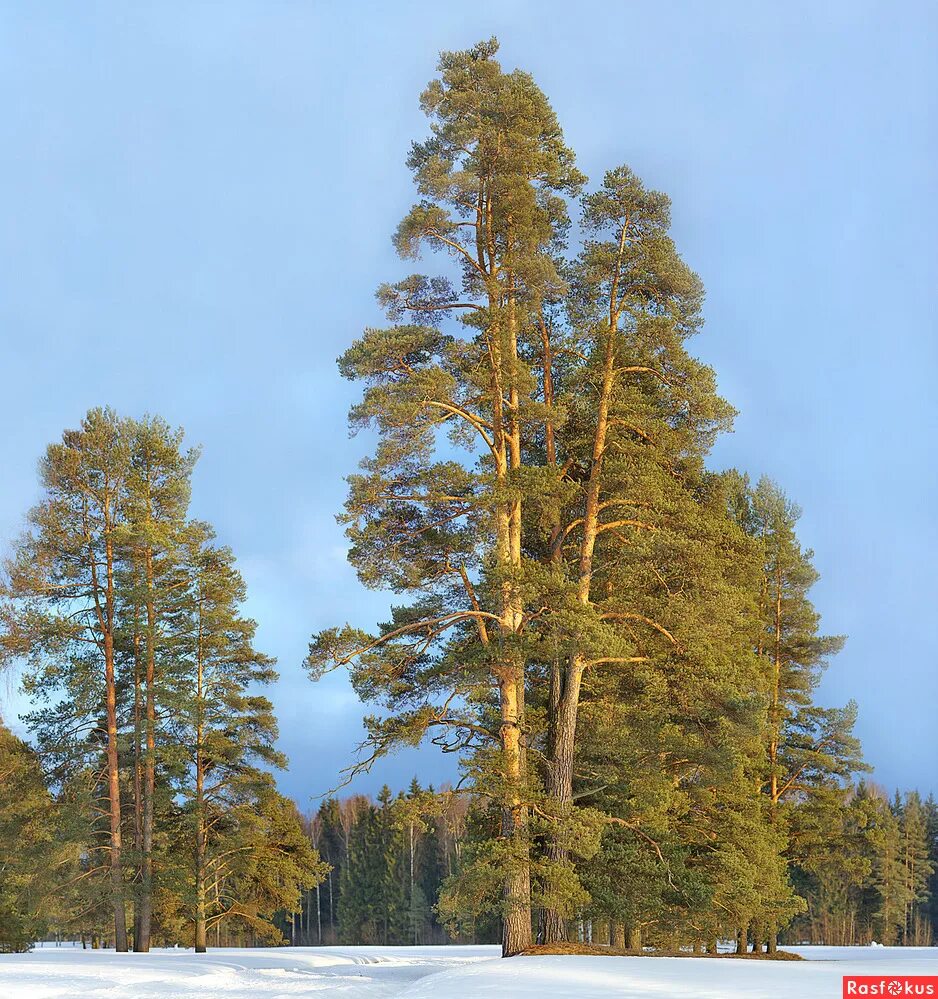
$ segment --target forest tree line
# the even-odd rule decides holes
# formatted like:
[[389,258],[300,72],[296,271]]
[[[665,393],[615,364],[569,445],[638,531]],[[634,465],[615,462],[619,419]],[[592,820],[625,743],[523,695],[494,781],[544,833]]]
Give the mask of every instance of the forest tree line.
[[[307,834],[330,869],[325,881],[305,892],[298,912],[283,921],[285,936],[298,945],[363,944],[385,945],[498,942],[501,931],[497,915],[490,913],[457,928],[442,920],[438,899],[460,877],[463,861],[492,835],[492,806],[451,789],[422,788],[415,777],[407,791],[393,795],[385,786],[375,801],[361,794],[325,800],[306,823]],[[923,802],[916,792],[890,796],[876,785],[862,781],[845,792],[793,807],[790,819],[789,875],[802,909],[779,936],[786,944],[868,945],[873,941],[887,945],[930,946],[938,939],[938,804],[932,796]],[[634,948],[642,945],[641,921],[636,932],[636,913],[664,914],[666,903],[676,907],[681,899],[650,843],[641,851],[631,833],[608,832],[598,853],[581,869],[591,900],[575,913],[570,934],[580,942]],[[707,927],[709,897],[701,893],[696,914],[676,912],[645,935],[646,942],[669,950],[690,946],[712,950],[725,935]],[[759,926],[737,940],[738,947],[762,938]]]

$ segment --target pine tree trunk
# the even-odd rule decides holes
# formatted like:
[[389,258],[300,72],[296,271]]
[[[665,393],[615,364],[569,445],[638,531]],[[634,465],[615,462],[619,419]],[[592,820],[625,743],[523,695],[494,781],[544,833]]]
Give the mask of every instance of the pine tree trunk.
[[506,801],[503,807],[502,832],[511,849],[511,856],[508,862],[503,889],[503,921],[502,950],[503,956],[511,956],[531,947],[530,875],[527,809],[522,797],[523,777],[521,736],[519,720],[520,701],[517,675],[513,671],[500,679],[501,709],[501,740],[503,760],[508,788]]
[[[517,954],[531,946],[530,853],[527,804],[524,799],[527,769],[525,741],[523,731],[525,707],[525,663],[520,661],[510,663],[510,671],[499,681],[502,713],[502,745],[509,792],[503,815],[503,833],[512,846],[512,858],[504,889],[502,956]],[[504,440],[508,467],[515,472],[522,467],[520,425],[520,400],[515,366],[518,362],[517,324],[514,279],[509,271],[508,322],[508,408]],[[512,570],[519,571],[522,561],[522,506],[520,494],[507,500],[507,562]],[[512,581],[505,590],[507,598],[503,608],[508,632],[513,636],[517,635],[523,621],[523,606],[516,592],[516,584]]]
[[[614,380],[614,332],[619,318],[611,313],[604,354],[604,373],[598,406],[590,472],[585,495],[577,593],[578,602],[585,607],[590,606],[594,548],[598,534],[603,463],[609,426],[609,410]],[[576,727],[582,676],[587,664],[582,656],[573,656],[561,677],[562,688],[555,717],[550,726],[553,744],[547,769],[547,790],[562,816],[573,803],[573,768]],[[548,908],[545,917],[545,943],[559,942],[565,939],[565,923],[558,912]],[[548,835],[547,856],[553,863],[564,863],[568,853],[561,841],[562,830],[558,828],[556,832]],[[624,228],[620,251],[624,241]]]
[[748,953],[748,925],[744,924],[736,931],[736,945],[735,954]]
[[641,928],[639,924],[631,924],[628,929],[628,937],[627,950],[642,953],[642,941]]
[[196,953],[206,953],[207,926],[206,901],[206,842],[205,831],[202,813],[202,780],[200,772],[197,777],[197,820],[195,863],[196,896],[194,945]]
[[139,915],[134,950],[148,953],[150,945],[153,881],[153,864],[152,860],[155,782],[155,734],[156,716],[155,693],[155,626],[153,556],[152,549],[146,549],[147,615],[147,647],[145,727],[146,735],[146,748],[144,764],[144,798]]
[[[559,687],[554,716],[551,720],[551,736],[550,759],[545,782],[546,790],[560,814],[564,815],[572,804],[576,721],[583,668],[581,660],[576,659],[564,668],[558,669]],[[568,940],[566,921],[556,909],[546,908],[544,918],[544,943],[549,944]],[[546,849],[548,861],[554,864],[562,864],[568,859],[568,852],[557,835],[548,838]]]
[[763,926],[761,922],[753,921],[751,925],[751,929],[753,944],[753,953],[761,953],[763,945],[764,937]]
[[203,756],[203,702],[204,686],[202,646],[202,597],[200,592],[198,606],[198,625],[197,644],[195,762],[195,810],[196,832],[195,855],[196,899],[195,928],[195,953],[204,953],[206,949],[206,871],[207,837],[204,792],[205,766]]
[[612,935],[612,946],[615,951],[624,951],[626,943],[625,924],[619,921],[614,921],[610,923]]
[[[135,606],[133,646],[134,650],[134,740],[133,748],[134,758],[134,851],[138,863],[142,854],[143,804],[143,770],[142,747],[143,717],[141,652],[140,653],[141,639],[139,625],[139,608]],[[134,907],[134,949],[137,949],[137,942],[140,938],[140,907],[138,899]]]
[[113,637],[109,629],[104,635],[106,686],[107,743],[107,768],[110,821],[110,877],[113,915],[115,930],[115,949],[119,952],[126,952],[128,947],[122,865],[122,843],[117,721]]

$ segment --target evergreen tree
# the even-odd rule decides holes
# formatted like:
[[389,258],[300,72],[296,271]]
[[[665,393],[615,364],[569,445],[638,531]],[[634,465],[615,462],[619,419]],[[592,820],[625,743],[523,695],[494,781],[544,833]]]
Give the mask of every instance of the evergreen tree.
[[61,443],[50,445],[39,467],[44,496],[28,517],[29,526],[6,564],[5,590],[9,600],[2,639],[4,652],[28,662],[26,690],[50,706],[32,716],[32,723],[58,744],[100,724],[102,729],[104,814],[108,817],[101,847],[107,859],[116,950],[127,951],[127,925],[122,854],[124,848],[120,781],[116,657],[118,597],[117,587],[122,531],[126,528],[125,489],[130,470],[127,425],[112,410],[91,410],[78,429],[64,432]]
[[460,753],[467,783],[479,799],[501,808],[502,833],[473,840],[439,903],[449,926],[466,925],[490,910],[502,918],[504,954],[521,951],[530,939],[532,888],[545,942],[564,938],[567,920],[590,902],[578,875],[602,879],[602,839],[644,862],[643,846],[666,844],[687,872],[686,901],[653,890],[636,922],[700,918],[699,900],[708,896],[738,932],[751,920],[773,949],[776,928],[799,910],[786,871],[789,826],[780,806],[843,787],[859,764],[852,709],[818,709],[811,696],[821,670],[841,640],[822,637],[807,592],[817,576],[793,533],[797,512],[774,487],[707,473],[703,459],[733,413],[716,392],[713,372],[688,354],[686,341],[700,329],[702,288],[669,237],[670,203],[621,166],[583,201],[581,251],[566,260],[567,198],[582,185],[550,107],[527,75],[501,72],[493,43],[441,57],[440,76],[422,97],[434,134],[409,159],[423,200],[402,222],[394,240],[405,257],[427,246],[451,252],[462,275],[459,295],[445,278],[416,275],[378,291],[396,326],[367,332],[339,361],[342,373],[365,382],[363,401],[352,410],[351,427],[378,429],[378,446],[352,480],[345,513],[353,562],[366,585],[389,586],[412,599],[373,635],[348,626],[314,635],[307,664],[314,678],[336,665],[349,666],[358,695],[382,707],[367,721],[371,751],[353,773],[396,746],[416,744],[426,735],[447,751]]
[[938,937],[938,806],[933,795],[929,794],[923,805],[925,816],[926,842],[928,847],[928,857],[931,868],[927,886],[927,899],[923,907],[932,944]]
[[348,853],[347,825],[343,820],[343,806],[336,798],[329,798],[321,804],[316,817],[319,825],[316,847],[323,861],[330,866],[324,886],[320,892],[321,918],[323,929],[323,940],[318,942],[337,943],[339,938],[339,911]]
[[140,873],[134,910],[134,951],[149,951],[153,900],[153,852],[155,803],[157,791],[158,705],[163,718],[169,714],[176,651],[171,638],[176,611],[179,550],[183,542],[191,476],[198,453],[182,449],[183,431],[171,428],[160,417],[128,422],[129,456],[125,506],[126,526],[120,543],[128,554],[124,594],[133,634],[124,637],[133,670],[134,845]]
[[869,796],[870,809],[867,836],[872,852],[872,869],[871,886],[874,892],[873,927],[876,941],[888,946],[898,944],[905,926],[905,917],[910,900],[907,886],[902,835],[899,818],[893,808],[884,796],[874,793]]
[[850,733],[856,710],[852,704],[845,712],[823,711],[813,706],[812,695],[830,656],[842,649],[844,637],[818,635],[819,617],[807,594],[819,577],[812,564],[812,551],[802,551],[795,530],[801,511],[768,478],[763,478],[743,502],[749,505],[743,520],[748,530],[761,541],[764,565],[758,604],[763,623],[757,652],[767,660],[770,684],[767,738],[768,768],[767,789],[774,811],[784,798],[810,787],[812,782],[850,778],[859,761],[859,745]]
[[[760,625],[756,648],[767,678],[767,710],[764,739],[766,763],[762,781],[769,805],[767,816],[780,849],[785,849],[793,823],[797,825],[800,811],[808,801],[838,794],[858,771],[865,769],[853,729],[857,706],[852,702],[842,709],[821,708],[813,703],[813,694],[830,657],[843,647],[844,637],[819,635],[819,617],[808,595],[819,576],[812,563],[813,552],[802,549],[795,529],[801,512],[772,481],[763,477],[753,490],[745,477],[730,475],[730,506],[738,522],[758,543],[762,561],[757,600]],[[768,932],[769,950],[775,949],[779,923],[772,919]]]
[[386,785],[379,795],[377,805],[369,804],[359,810],[351,831],[339,908],[340,930],[344,941],[383,944],[401,944],[409,941],[408,920],[407,864],[405,858],[405,841],[390,790]]
[[[535,385],[523,357],[528,320],[548,286],[559,281],[551,253],[568,225],[562,195],[576,190],[581,181],[547,100],[525,73],[504,73],[495,59],[496,42],[440,57],[440,77],[425,90],[421,102],[431,120],[432,138],[414,145],[409,160],[422,199],[399,225],[394,241],[402,256],[415,257],[423,246],[452,253],[462,273],[459,294],[444,277],[413,276],[378,292],[390,315],[409,323],[369,332],[340,359],[342,373],[367,383],[363,402],[352,411],[353,427],[377,426],[381,443],[352,482],[347,508],[352,560],[364,582],[415,595],[412,607],[395,609],[393,620],[375,637],[350,628],[323,632],[312,641],[308,663],[315,677],[331,665],[353,663],[353,680],[363,697],[386,699],[392,720],[370,722],[375,752],[416,740],[431,727],[454,729],[457,740],[472,734],[472,722],[449,708],[460,693],[488,688],[497,704],[498,761],[485,771],[485,791],[503,806],[501,877],[505,954],[525,949],[531,934],[527,773],[524,743],[525,635],[531,618],[524,599],[526,564],[521,537],[525,498],[538,495],[546,482],[536,461],[529,474],[523,439]],[[461,324],[445,334],[438,325],[449,313],[461,317]],[[479,648],[468,659],[462,646],[469,637]],[[442,446],[437,430],[450,430],[450,447]]]
[[[127,902],[134,902],[134,949],[148,950],[154,930],[162,941],[176,942],[194,922],[198,949],[204,949],[207,926],[236,921],[268,933],[272,914],[325,874],[298,821],[275,792],[269,766],[282,766],[271,705],[254,687],[274,680],[272,661],[253,649],[254,624],[238,614],[245,590],[229,550],[213,545],[209,526],[186,521],[190,479],[196,455],[182,449],[182,434],[158,418],[124,420],[110,410],[91,410],[79,428],[48,449],[41,467],[44,494],[5,568],[0,609],[0,652],[5,660],[25,663],[24,688],[34,701],[27,721],[46,761],[52,793],[68,807],[68,841],[81,844],[77,875],[65,895],[77,923],[102,930],[102,908],[109,905],[116,949],[127,950]],[[109,875],[106,893],[100,875]]]
[[[192,914],[196,952],[205,952],[209,928],[235,916],[258,927],[257,914],[282,907],[282,900],[269,887],[257,898],[262,879],[273,883],[258,857],[272,857],[273,844],[263,836],[288,835],[304,866],[303,886],[314,885],[318,879],[315,857],[304,836],[301,850],[292,827],[288,829],[275,793],[269,767],[285,767],[285,758],[273,748],[278,731],[269,699],[253,691],[275,680],[274,661],[254,649],[255,622],[241,617],[238,609],[245,598],[245,587],[230,550],[215,545],[210,527],[196,522],[188,526],[183,569],[186,589],[177,626],[185,625],[185,640],[177,645],[176,654],[186,653],[175,682],[187,695],[174,719],[174,742],[183,750],[184,774],[179,790],[191,820],[194,867]],[[249,877],[243,868],[249,858],[251,864]]]
[[872,871],[872,856],[866,832],[869,820],[869,802],[850,788],[810,796],[789,813],[789,856],[792,863],[792,877],[796,892],[806,900],[806,913],[795,920],[788,934],[789,939],[796,942],[806,940],[812,944],[851,945],[861,941],[866,931],[864,897]]
[[931,876],[934,872],[929,840],[928,815],[917,792],[910,792],[898,806],[902,861],[904,869],[905,909],[902,933],[902,942],[907,945],[927,945],[931,943],[931,926],[928,918],[929,884]]
[[[681,558],[685,511],[697,518],[695,490],[700,489],[702,458],[720,427],[728,427],[732,411],[716,394],[713,373],[687,354],[684,343],[700,326],[701,283],[680,258],[669,235],[670,203],[665,195],[650,190],[624,165],[607,173],[600,189],[584,198],[582,220],[585,235],[582,253],[570,270],[572,287],[566,301],[567,340],[580,361],[551,374],[552,406],[567,415],[553,435],[557,461],[566,471],[547,518],[552,528],[545,558],[567,578],[566,593],[543,600],[554,612],[546,621],[552,652],[548,705],[548,746],[545,782],[552,808],[562,815],[571,808],[578,706],[585,672],[593,666],[620,671],[647,657],[648,648],[663,642],[668,653],[683,644],[660,613],[670,608],[657,596],[663,585],[649,570],[664,563],[663,550]],[[562,914],[549,907],[543,931],[547,943],[565,937]],[[553,862],[563,864],[559,822],[547,853]]]
[[67,915],[62,909],[61,888],[76,876],[78,865],[78,844],[71,839],[61,804],[55,801],[49,790],[37,755],[26,743],[19,739],[0,720],[0,784],[4,788],[0,800],[0,953],[27,949],[40,935],[50,919]]

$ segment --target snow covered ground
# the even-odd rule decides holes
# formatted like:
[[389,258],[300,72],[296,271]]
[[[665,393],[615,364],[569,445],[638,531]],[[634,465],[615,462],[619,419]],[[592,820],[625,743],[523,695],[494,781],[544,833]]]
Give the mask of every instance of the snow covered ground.
[[244,999],[292,999],[296,997],[341,996],[345,999],[376,999],[394,996],[403,999],[546,999],[615,997],[633,999],[840,999],[842,975],[874,975],[888,979],[894,975],[938,975],[938,948],[792,948],[808,960],[801,962],[740,961],[720,959],[545,956],[499,960],[496,947],[348,948],[267,948],[210,951],[206,956],[182,950],[164,950],[138,955],[45,946],[25,955],[0,955],[0,998],[5,999]]
[[807,959],[802,962],[776,962],[726,959],[599,957],[536,957],[478,963],[425,978],[401,994],[409,999],[540,999],[617,997],[621,999],[818,999],[841,999],[843,975],[881,975],[887,980],[893,975],[938,975],[938,948],[804,948],[791,948]]
[[219,949],[200,956],[189,950],[155,950],[148,954],[120,954],[45,945],[26,955],[0,955],[0,999],[211,999],[292,999],[298,997],[341,996],[345,999],[378,999],[405,994],[408,986],[427,975],[498,956],[498,947],[376,947]]

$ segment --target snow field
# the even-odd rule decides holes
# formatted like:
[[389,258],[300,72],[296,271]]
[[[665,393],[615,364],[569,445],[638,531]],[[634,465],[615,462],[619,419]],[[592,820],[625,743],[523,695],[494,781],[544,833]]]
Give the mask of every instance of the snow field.
[[725,959],[545,956],[499,960],[497,947],[362,947],[225,949],[198,956],[187,950],[158,950],[143,956],[45,945],[28,954],[0,956],[0,999],[215,999],[293,999],[297,997],[340,996],[346,999],[516,999],[601,999],[840,999],[842,976],[938,975],[938,948],[790,948],[807,959],[802,962],[739,961]]

